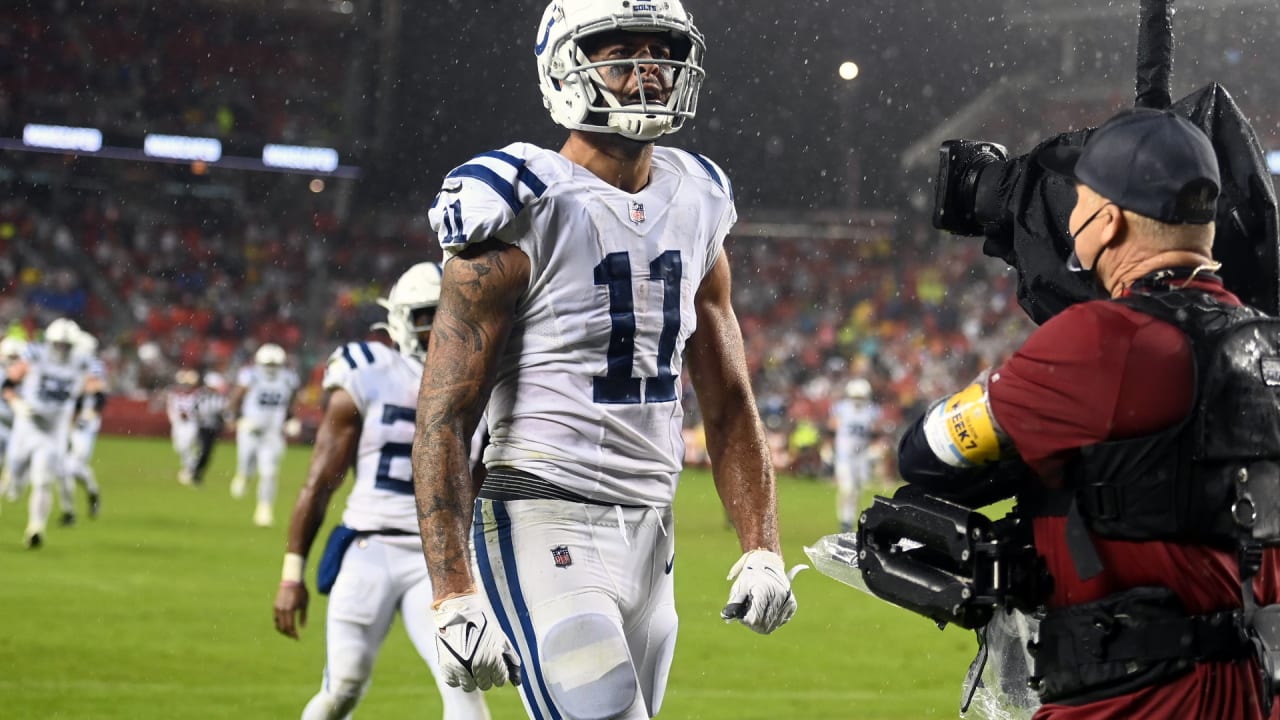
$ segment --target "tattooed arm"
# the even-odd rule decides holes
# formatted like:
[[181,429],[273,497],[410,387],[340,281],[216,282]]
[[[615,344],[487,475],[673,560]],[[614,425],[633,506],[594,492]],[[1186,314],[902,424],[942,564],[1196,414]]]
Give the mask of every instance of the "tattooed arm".
[[417,424],[412,453],[415,494],[427,565],[437,601],[475,591],[470,571],[469,530],[477,488],[473,480],[469,459],[469,442],[486,405],[496,375],[497,365],[513,323],[515,304],[528,285],[529,258],[517,248],[493,239],[470,247],[445,263],[440,300],[432,331],[418,398]]

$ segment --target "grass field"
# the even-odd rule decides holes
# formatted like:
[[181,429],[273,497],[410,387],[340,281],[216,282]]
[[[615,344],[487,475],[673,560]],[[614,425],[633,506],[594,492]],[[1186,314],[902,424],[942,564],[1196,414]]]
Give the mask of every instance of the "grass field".
[[[304,474],[306,449],[289,450],[274,529],[251,526],[252,499],[234,501],[227,491],[235,449],[227,443],[217,448],[207,487],[192,489],[175,483],[176,458],[166,441],[103,437],[94,460],[104,497],[102,517],[70,528],[50,527],[45,548],[30,552],[20,546],[26,504],[4,506],[0,522],[0,717],[9,720],[94,719],[295,719],[319,683],[324,659],[324,599],[314,594],[310,622],[299,643],[274,633],[271,610],[283,551],[286,518]],[[739,555],[707,473],[688,472],[677,497],[678,547],[676,566],[680,635],[662,718],[761,720],[883,720],[957,717],[958,688],[974,649],[973,636],[956,628],[941,632],[925,619],[887,605],[811,571],[795,579],[800,611],[791,623],[769,638],[720,621],[717,614],[727,595],[726,572]],[[426,669],[397,624],[374,672],[374,683],[356,715],[362,718],[440,718],[439,703]],[[784,478],[780,484],[782,530],[788,563],[804,561],[802,546],[834,530],[833,489],[827,484]],[[508,687],[488,693],[494,718],[523,718],[517,695]],[[341,505],[334,505],[327,521],[337,521]]]

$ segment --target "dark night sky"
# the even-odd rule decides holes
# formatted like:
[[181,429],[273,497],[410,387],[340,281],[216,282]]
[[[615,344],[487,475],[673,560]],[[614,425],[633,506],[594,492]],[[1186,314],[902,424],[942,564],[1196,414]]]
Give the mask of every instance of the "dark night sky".
[[[993,0],[969,3],[965,15],[956,18],[953,4],[930,1],[910,4],[884,0],[861,0],[853,13],[846,0],[790,0],[784,3],[689,0],[686,4],[708,41],[707,78],[695,123],[663,142],[693,149],[720,162],[733,177],[741,203],[768,206],[828,206],[853,204],[844,198],[847,158],[854,156],[864,172],[888,165],[902,147],[945,117],[945,112],[985,86],[997,73],[988,67],[993,26],[982,6],[999,7]],[[544,3],[540,0],[469,1],[406,10],[398,120],[401,139],[421,150],[424,183],[478,152],[519,140],[558,147],[565,134],[542,110],[531,48]],[[873,177],[857,185],[867,194],[897,188],[897,180]],[[852,84],[837,77],[837,66],[849,58],[863,70]],[[883,204],[871,195],[863,203]]]
[[[1034,74],[1044,85],[1056,78],[1064,44],[1079,48],[1076,64],[1086,81],[1114,88],[1104,102],[1123,104],[1131,91],[1138,2],[1085,1],[1057,6],[1078,11],[1072,25],[1037,19],[1022,23],[1009,22],[1005,0],[972,0],[968,2],[877,0],[684,0],[708,42],[708,78],[694,124],[662,141],[701,152],[723,165],[735,181],[740,206],[776,208],[894,207],[931,182],[929,169],[901,172],[898,162],[903,150],[1003,78]],[[429,3],[406,2],[396,112],[397,182],[434,188],[444,172],[477,153],[520,140],[557,148],[567,132],[553,124],[540,103],[532,50],[545,0],[455,0]],[[1232,40],[1276,24],[1277,11],[1256,5],[1224,11],[1185,10],[1174,24],[1180,35],[1175,73],[1175,98],[1219,75],[1223,64],[1202,61],[1231,55],[1233,42],[1244,52],[1266,53],[1265,31],[1256,44]],[[1027,136],[1044,136],[1069,129],[1006,97],[1007,122]],[[862,74],[850,84],[835,72],[844,59],[858,62]],[[1252,101],[1236,96],[1246,110]]]

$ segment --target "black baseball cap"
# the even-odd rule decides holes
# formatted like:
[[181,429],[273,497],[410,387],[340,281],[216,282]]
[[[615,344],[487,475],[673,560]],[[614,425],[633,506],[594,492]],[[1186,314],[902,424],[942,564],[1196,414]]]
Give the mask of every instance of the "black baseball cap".
[[1111,118],[1091,134],[1082,146],[1052,146],[1039,153],[1036,161],[1045,169],[1084,184],[1120,207],[1168,224],[1204,224],[1214,220],[1220,187],[1219,168],[1209,137],[1187,119],[1172,112],[1140,108],[1123,112]]

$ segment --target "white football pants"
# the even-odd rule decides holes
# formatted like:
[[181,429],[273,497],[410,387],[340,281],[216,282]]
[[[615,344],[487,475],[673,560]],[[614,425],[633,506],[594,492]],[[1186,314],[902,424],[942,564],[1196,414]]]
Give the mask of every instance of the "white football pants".
[[302,720],[338,720],[349,717],[368,687],[374,663],[398,610],[413,644],[431,670],[443,701],[445,720],[487,720],[489,716],[482,692],[469,693],[444,685],[439,676],[432,603],[433,595],[420,540],[415,537],[366,536],[355,540],[348,548],[329,599],[326,622],[326,663],[321,691],[314,696],[303,711]]
[[495,501],[479,499],[473,521],[474,568],[502,629],[520,654],[523,665],[522,698],[530,718],[615,718],[634,720],[656,716],[660,708],[673,655],[678,625],[673,592],[674,526],[670,508],[627,508],[548,500]]
[[179,458],[180,469],[189,472],[193,469],[198,452],[198,428],[194,420],[171,421],[171,439],[173,447]]
[[97,494],[98,490],[95,476],[91,464],[92,457],[101,426],[101,417],[91,420],[77,420],[77,424],[71,429],[70,442],[70,451],[68,457],[68,464],[65,470],[68,476],[85,484],[89,492]]
[[248,480],[252,478],[256,469],[258,482],[257,493],[257,500],[261,503],[273,504],[276,497],[279,471],[286,448],[286,440],[282,429],[258,429],[243,426],[237,429],[236,437],[237,445],[237,474]]
[[61,476],[62,465],[68,442],[66,427],[60,423],[54,423],[50,432],[39,428],[31,418],[16,418],[7,453],[6,464],[11,473],[11,481],[19,492],[30,481],[31,491],[28,502],[28,518],[27,533],[41,533],[45,530],[54,499],[55,486]]
[[836,498],[836,516],[842,526],[854,526],[859,515],[860,496],[870,480],[871,470],[871,461],[868,452],[862,452],[849,457],[837,457],[835,464]]

